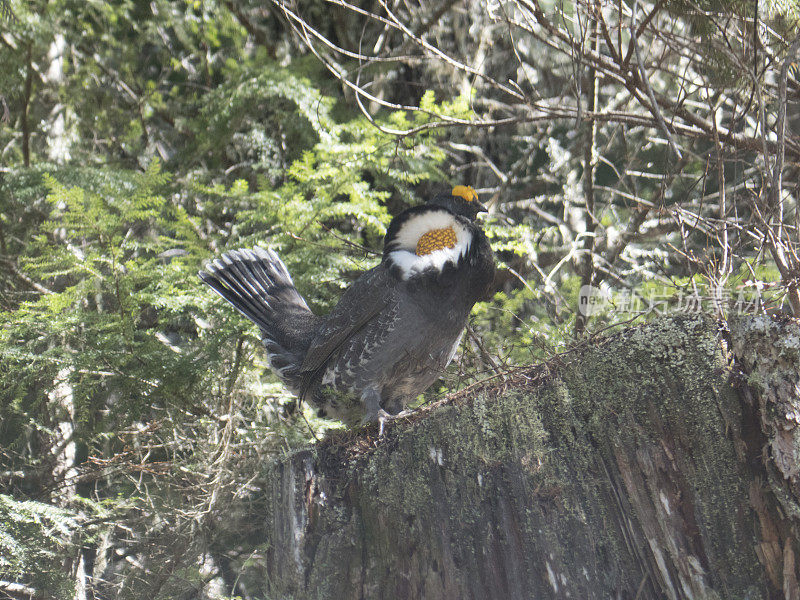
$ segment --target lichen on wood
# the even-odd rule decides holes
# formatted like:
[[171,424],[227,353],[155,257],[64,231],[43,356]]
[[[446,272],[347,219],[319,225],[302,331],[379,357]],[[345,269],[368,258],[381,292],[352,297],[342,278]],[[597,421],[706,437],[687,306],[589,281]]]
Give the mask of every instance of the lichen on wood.
[[[775,357],[782,371],[778,380],[770,379],[770,363],[736,356],[737,343],[755,349],[758,337],[750,320],[733,334],[725,326],[699,316],[663,319],[589,344],[554,362],[518,372],[505,384],[480,386],[389,426],[381,439],[373,428],[332,437],[267,467],[267,598],[339,599],[690,598],[773,598],[796,590],[795,542],[791,532],[796,520],[775,496],[777,488],[792,501],[793,486],[769,484],[770,470],[761,451],[771,443],[764,431],[760,411],[776,412],[772,389],[797,380],[798,354],[787,347]],[[797,395],[780,409],[788,421]],[[759,378],[760,384],[747,385],[747,377]],[[767,335],[777,335],[767,323]]]

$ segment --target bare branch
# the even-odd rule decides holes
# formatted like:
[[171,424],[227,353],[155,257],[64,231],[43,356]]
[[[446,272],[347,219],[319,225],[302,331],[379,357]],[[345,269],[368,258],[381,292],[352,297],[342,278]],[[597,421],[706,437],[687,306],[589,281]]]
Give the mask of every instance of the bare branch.
[[660,110],[644,66],[638,46],[636,20],[636,15],[638,8],[638,0],[634,0],[631,16],[631,24],[630,28],[631,36],[630,44],[634,51],[642,83],[651,101],[650,109],[669,142],[671,148],[678,159],[682,159],[682,155],[676,144]]

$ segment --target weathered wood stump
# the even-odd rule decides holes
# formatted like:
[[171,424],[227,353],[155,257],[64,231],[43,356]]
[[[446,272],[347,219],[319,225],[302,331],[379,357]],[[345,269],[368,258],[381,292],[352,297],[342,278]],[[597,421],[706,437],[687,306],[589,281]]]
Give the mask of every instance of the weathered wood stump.
[[340,599],[733,598],[798,598],[797,551],[800,398],[797,394],[800,330],[795,323],[775,323],[764,317],[744,319],[726,326],[698,317],[665,319],[615,335],[539,367],[519,372],[507,383],[475,388],[414,417],[391,424],[381,440],[373,429],[332,438],[269,467],[267,581],[268,598]]

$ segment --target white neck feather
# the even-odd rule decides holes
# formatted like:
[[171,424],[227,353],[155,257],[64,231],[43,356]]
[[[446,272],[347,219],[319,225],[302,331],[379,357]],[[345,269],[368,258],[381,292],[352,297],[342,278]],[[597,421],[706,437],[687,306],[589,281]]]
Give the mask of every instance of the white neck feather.
[[[460,223],[452,213],[444,210],[431,210],[413,216],[401,226],[393,243],[396,249],[392,250],[388,255],[392,262],[400,269],[402,278],[406,280],[422,272],[432,268],[440,272],[448,262],[455,264],[469,249],[472,239],[472,234],[465,226]],[[432,230],[452,228],[456,235],[456,244],[451,248],[442,248],[425,255],[420,256],[416,254],[417,243],[424,234]]]

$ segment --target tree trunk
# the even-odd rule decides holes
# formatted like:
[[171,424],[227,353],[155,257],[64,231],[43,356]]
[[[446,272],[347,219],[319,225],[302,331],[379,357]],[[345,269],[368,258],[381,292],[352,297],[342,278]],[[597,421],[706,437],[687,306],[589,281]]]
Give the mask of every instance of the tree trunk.
[[391,424],[380,440],[374,430],[345,433],[270,465],[267,493],[267,597],[307,599],[438,599],[625,598],[798,598],[796,529],[800,518],[797,426],[800,421],[800,400],[797,393],[800,328],[794,323],[776,323],[765,317],[745,318],[726,327],[699,317],[680,317],[633,328],[516,375],[509,383],[474,387],[432,409]]

